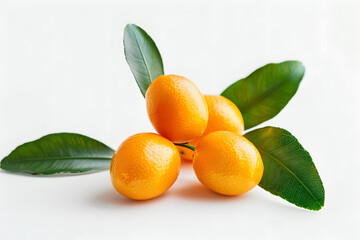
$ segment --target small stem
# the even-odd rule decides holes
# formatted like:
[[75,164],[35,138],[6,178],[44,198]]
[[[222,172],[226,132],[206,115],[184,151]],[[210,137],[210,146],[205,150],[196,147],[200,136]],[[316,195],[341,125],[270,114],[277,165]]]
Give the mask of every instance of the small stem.
[[184,147],[192,150],[193,152],[195,149],[195,147],[187,143],[175,143],[175,145]]

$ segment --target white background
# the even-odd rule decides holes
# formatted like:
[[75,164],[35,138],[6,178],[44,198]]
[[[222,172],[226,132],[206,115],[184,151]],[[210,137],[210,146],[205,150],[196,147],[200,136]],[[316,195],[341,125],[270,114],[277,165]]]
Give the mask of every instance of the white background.
[[234,81],[246,76],[257,68],[270,62],[280,62],[286,60],[301,60],[306,67],[306,74],[297,94],[278,116],[262,125],[280,126],[290,131],[311,154],[321,176],[326,190],[326,204],[320,212],[314,212],[298,208],[258,188],[240,197],[229,198],[213,194],[198,183],[189,164],[184,164],[179,179],[171,189],[161,197],[150,201],[136,202],[124,198],[113,189],[108,172],[71,177],[30,177],[0,172],[0,239],[226,239],[354,239],[360,237],[359,189],[360,99],[359,91],[360,47],[360,1],[269,0],[259,1],[202,1],[76,0],[0,1],[0,160],[19,145],[52,132],[77,132],[93,137],[115,148],[127,137],[135,133],[153,131],[146,114],[144,100],[125,61],[122,42],[123,30],[127,23],[134,23],[144,28],[156,42],[163,58],[166,73],[183,75],[194,81],[204,94],[218,94]]

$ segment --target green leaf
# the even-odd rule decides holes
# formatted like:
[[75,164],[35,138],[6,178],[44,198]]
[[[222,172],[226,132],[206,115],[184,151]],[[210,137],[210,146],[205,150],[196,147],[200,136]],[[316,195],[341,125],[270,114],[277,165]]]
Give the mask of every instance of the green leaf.
[[246,130],[253,127],[276,116],[287,104],[295,94],[304,75],[305,69],[302,63],[297,61],[286,61],[278,64],[271,63],[258,69],[245,78],[236,82],[227,88],[221,95],[227,98],[236,104],[243,116]]
[[33,174],[44,174],[67,173],[73,174],[94,171],[108,170],[110,165],[114,150],[102,143],[98,141],[80,134],[70,133],[57,133],[53,134],[47,135],[37,140],[20,145],[1,161],[1,168],[6,171]]
[[293,135],[284,129],[272,127],[264,127],[266,128],[257,129],[246,134],[244,136],[255,145],[261,154],[264,165],[264,173],[259,186],[275,195],[279,196],[288,201],[300,207],[312,210],[320,210],[324,205],[325,197],[325,193],[323,185],[319,175],[310,155],[301,145]]
[[125,56],[129,66],[142,93],[145,97],[146,90],[154,79],[164,74],[163,65],[162,59],[159,51],[154,42],[151,38],[144,30],[137,26],[133,24],[128,24],[124,31],[124,40],[123,38]]

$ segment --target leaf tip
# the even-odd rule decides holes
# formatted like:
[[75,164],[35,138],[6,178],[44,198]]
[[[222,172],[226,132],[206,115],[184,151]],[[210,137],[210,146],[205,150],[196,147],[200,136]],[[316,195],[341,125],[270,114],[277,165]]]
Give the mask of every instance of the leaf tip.
[[133,26],[137,27],[137,25],[133,23],[129,23],[125,26],[128,27],[135,27]]
[[285,62],[291,63],[292,67],[292,69],[294,72],[298,72],[300,76],[300,81],[301,81],[305,73],[305,68],[304,64],[300,61],[296,60],[289,60],[291,61],[287,61]]
[[303,207],[306,209],[314,211],[320,211],[324,206],[323,202],[322,205],[319,205],[315,207],[310,207],[312,208],[308,207],[309,208]]

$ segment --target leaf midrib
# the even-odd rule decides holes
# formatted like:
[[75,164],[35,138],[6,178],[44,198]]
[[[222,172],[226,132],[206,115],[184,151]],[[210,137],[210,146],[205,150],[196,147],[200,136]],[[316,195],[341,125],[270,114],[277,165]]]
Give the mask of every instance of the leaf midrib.
[[250,104],[246,106],[241,108],[241,111],[245,113],[245,112],[249,110],[247,109],[251,109],[255,106],[259,104],[266,98],[272,94],[275,90],[279,88],[280,84],[281,85],[288,81],[286,79],[284,80],[279,82],[275,85],[268,89],[264,94],[263,94],[259,96],[261,97],[255,98],[255,100],[250,102]]
[[135,38],[136,42],[137,45],[140,51],[139,51],[142,58],[147,71],[148,77],[150,79],[149,83],[151,83],[152,79],[151,77],[149,68],[144,56],[142,51],[143,51],[138,41],[137,36],[135,32],[136,31],[132,31],[133,34]]
[[265,151],[258,147],[258,150],[262,153],[266,155],[270,158],[276,162],[280,165],[294,177],[305,189],[310,195],[317,203],[321,208],[322,206],[322,205],[318,200],[313,194],[310,190],[300,178],[290,169],[274,156],[271,154]]
[[[109,161],[113,158],[109,157],[94,157],[82,156],[77,157],[66,156],[62,157],[56,157],[48,158],[50,157],[44,158],[31,158],[23,159],[19,161],[18,160],[13,158],[8,160],[11,161],[7,163],[5,162],[5,165],[16,164],[18,164],[30,162],[47,161],[66,160],[81,160],[85,159],[90,160],[109,160]],[[2,167],[4,164],[3,162],[1,165]]]

